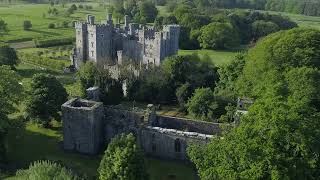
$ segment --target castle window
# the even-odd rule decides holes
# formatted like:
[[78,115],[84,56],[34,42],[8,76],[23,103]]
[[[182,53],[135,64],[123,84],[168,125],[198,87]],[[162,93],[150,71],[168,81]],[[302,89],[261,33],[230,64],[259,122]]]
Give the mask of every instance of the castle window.
[[93,37],[93,33],[91,33],[91,37]]
[[152,144],[152,152],[156,152],[156,144]]
[[94,54],[94,51],[91,51],[91,55],[93,58]]
[[179,139],[176,139],[175,142],[175,152],[181,152],[181,144]]
[[104,37],[104,34],[101,34],[101,37]]
[[91,41],[91,47],[95,46],[94,45],[93,41],[92,43]]

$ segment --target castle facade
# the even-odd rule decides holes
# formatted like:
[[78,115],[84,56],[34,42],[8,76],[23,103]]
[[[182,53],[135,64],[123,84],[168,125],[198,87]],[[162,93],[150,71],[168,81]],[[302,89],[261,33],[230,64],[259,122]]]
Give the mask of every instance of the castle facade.
[[179,37],[180,29],[179,25],[167,25],[163,26],[163,30],[158,32],[154,28],[150,28],[134,23],[129,23],[128,15],[124,17],[124,25],[122,28],[119,23],[114,25],[112,18],[112,14],[108,14],[106,21],[99,24],[95,24],[95,16],[88,15],[86,22],[78,22],[75,24],[76,34],[76,45],[72,57],[72,63],[77,70],[81,65],[87,61],[92,61],[96,63],[98,67],[102,67],[106,68],[120,64],[122,64],[126,59],[138,65],[147,65],[151,64],[159,66],[162,60],[169,56],[177,54],[179,47]]

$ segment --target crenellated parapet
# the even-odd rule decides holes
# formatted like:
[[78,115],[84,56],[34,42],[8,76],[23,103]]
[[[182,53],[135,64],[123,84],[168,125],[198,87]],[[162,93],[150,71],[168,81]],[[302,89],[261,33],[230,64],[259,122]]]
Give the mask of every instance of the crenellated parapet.
[[135,63],[146,64],[152,63],[159,67],[162,60],[169,56],[176,54],[179,48],[178,45],[180,27],[177,25],[165,25],[162,31],[157,32],[154,28],[141,25],[135,23],[131,23],[128,16],[124,16],[125,23],[122,27],[118,24],[113,25],[112,14],[109,13],[106,18],[106,21],[102,23],[95,23],[95,17],[88,14],[86,22],[79,22],[75,23],[76,35],[76,46],[72,61],[76,68],[78,68],[86,61],[92,61],[97,63],[101,67],[110,67],[110,65],[117,65],[118,62],[122,63],[122,58],[124,57],[135,62]]

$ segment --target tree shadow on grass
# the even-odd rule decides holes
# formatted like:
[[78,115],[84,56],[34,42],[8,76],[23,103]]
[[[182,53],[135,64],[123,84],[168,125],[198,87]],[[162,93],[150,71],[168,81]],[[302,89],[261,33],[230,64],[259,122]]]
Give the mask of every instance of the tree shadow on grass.
[[[8,135],[8,158],[9,162],[8,169],[13,175],[17,169],[24,169],[28,167],[32,162],[40,160],[48,160],[58,162],[63,165],[70,169],[74,172],[82,176],[86,174],[88,175],[89,179],[94,179],[96,175],[96,169],[98,168],[100,159],[99,157],[83,155],[75,153],[69,153],[64,151],[62,145],[61,138],[62,140],[62,133],[59,128],[55,129],[47,129],[32,127],[26,128],[23,126],[19,128],[12,128]],[[50,131],[53,130],[54,132]]]

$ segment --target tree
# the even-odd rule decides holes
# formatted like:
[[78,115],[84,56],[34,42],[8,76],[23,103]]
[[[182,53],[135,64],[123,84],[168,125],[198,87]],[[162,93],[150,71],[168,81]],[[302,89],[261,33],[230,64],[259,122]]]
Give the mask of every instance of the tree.
[[99,174],[99,180],[112,180],[116,179],[127,180],[144,180],[148,179],[148,174],[147,176],[146,169],[143,154],[136,142],[135,137],[131,134],[126,135],[122,134],[112,139],[106,150],[104,155],[101,161],[100,166],[98,170]]
[[19,180],[42,180],[46,179],[65,180],[78,180],[82,179],[69,170],[57,163],[48,161],[37,161],[31,164],[30,164],[29,168],[24,170],[18,170],[14,179]]
[[2,19],[0,19],[0,32],[6,32],[8,30],[7,27],[7,23]]
[[303,66],[319,68],[320,66],[320,42],[317,40],[320,39],[320,30],[298,28],[290,30],[277,32],[266,37],[259,41],[255,47],[250,50],[245,58],[246,62],[244,68],[243,73],[237,82],[238,93],[242,96],[257,98],[266,93],[266,85],[269,85],[265,82],[270,82],[272,73],[279,72],[285,72],[291,68],[296,67],[303,67]]
[[157,17],[158,13],[158,11],[155,5],[155,4],[150,1],[141,1],[139,4],[139,18],[140,20],[144,19],[147,23],[154,22],[156,17]]
[[25,20],[23,23],[23,29],[26,30],[30,30],[32,27],[31,21],[29,20]]
[[86,90],[89,88],[94,86],[95,84],[96,79],[96,75],[98,71],[95,64],[93,62],[89,61],[90,62],[87,62],[83,65],[81,67],[77,73],[78,81],[80,84],[82,95],[85,96],[86,94]]
[[7,65],[11,67],[11,68],[15,68],[13,67],[18,64],[19,60],[15,50],[8,45],[6,44],[1,44],[0,42],[0,66],[3,65]]
[[48,26],[49,29],[52,29],[56,28],[55,24],[53,23],[49,23]]
[[215,112],[214,112],[218,107],[218,105],[215,99],[213,91],[209,88],[199,88],[197,89],[196,89],[193,95],[189,100],[186,106],[187,106],[187,108],[188,112],[196,118],[200,118],[201,120],[210,121],[214,120],[215,116]]
[[188,100],[192,95],[193,91],[193,87],[188,83],[184,84],[177,88],[176,93],[176,95],[180,109],[181,111],[185,111],[187,110],[186,105],[188,101]]
[[270,22],[259,20],[252,23],[252,28],[253,38],[256,40],[260,38],[275,32],[279,31],[280,29],[278,25],[274,23],[269,21]]
[[247,55],[243,72],[238,81],[238,87],[244,97],[255,97],[255,102],[249,109],[249,113],[241,117],[239,126],[233,129],[222,138],[213,139],[209,145],[203,148],[191,147],[188,151],[189,156],[195,164],[202,179],[315,179],[319,177],[320,155],[319,131],[320,123],[319,119],[320,97],[318,93],[320,89],[319,52],[319,41],[313,41],[320,38],[320,31],[310,29],[294,29],[292,30],[279,32],[268,36],[259,42]]
[[237,90],[236,87],[236,83],[238,79],[241,75],[242,74],[245,63],[245,57],[246,53],[238,53],[233,60],[229,63],[223,66],[222,66],[218,69],[219,79],[219,80],[215,89],[215,93],[217,96],[221,96],[227,98],[231,101],[235,101],[235,100],[238,96]]
[[206,49],[223,49],[235,47],[239,45],[240,41],[237,33],[232,26],[232,25],[225,23],[219,23],[216,22],[212,23],[208,24],[210,25],[204,26],[201,30],[201,34],[199,38],[200,46]]
[[26,103],[26,110],[30,118],[35,118],[46,127],[49,126],[50,118],[55,118],[57,121],[60,117],[59,112],[61,109],[61,105],[67,101],[68,94],[63,86],[54,76],[45,74],[37,74],[32,77],[29,93],[28,91],[28,97]]
[[5,141],[5,136],[7,132],[7,128],[9,127],[9,118],[8,116],[13,113],[18,102],[20,101],[22,92],[22,87],[19,83],[20,77],[8,66],[0,66],[0,95],[1,93],[0,100],[0,163],[2,163],[6,161],[6,151],[4,143]]
[[190,158],[196,165],[201,179],[296,179],[313,179],[319,176],[319,160],[318,156],[320,152],[319,146],[319,142],[316,140],[320,135],[318,130],[320,126],[319,120],[319,113],[307,104],[300,100],[296,101],[299,105],[298,109],[290,105],[287,100],[280,96],[274,94],[269,97],[258,100],[250,109],[248,114],[242,117],[240,125],[222,138],[213,139],[209,145],[203,148],[197,147],[193,147],[188,150]]
[[124,4],[123,0],[116,0],[118,1],[113,1],[111,6],[109,6],[108,12],[114,13],[113,14],[114,18],[118,20],[119,21],[123,18],[125,14],[123,13],[125,13]]
[[95,76],[95,85],[99,87],[101,91],[101,95],[100,98],[102,102],[106,105],[116,105],[121,103],[123,96],[122,83],[117,80],[113,79],[110,74],[108,70],[103,69],[99,69],[98,68],[97,73]]

